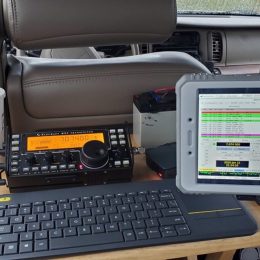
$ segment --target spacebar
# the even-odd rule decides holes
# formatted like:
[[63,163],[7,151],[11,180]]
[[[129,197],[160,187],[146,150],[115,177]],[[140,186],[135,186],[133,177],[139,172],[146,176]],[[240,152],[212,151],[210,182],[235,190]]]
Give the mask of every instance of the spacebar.
[[85,235],[74,237],[76,236],[61,238],[54,238],[50,240],[50,249],[61,249],[78,247],[96,245],[108,244],[112,243],[123,242],[124,240],[122,234],[119,232],[110,232],[112,233],[95,234],[89,235]]

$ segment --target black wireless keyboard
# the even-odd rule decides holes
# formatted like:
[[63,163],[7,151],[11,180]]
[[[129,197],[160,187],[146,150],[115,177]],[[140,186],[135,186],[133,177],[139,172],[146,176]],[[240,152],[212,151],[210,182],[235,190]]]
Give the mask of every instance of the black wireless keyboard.
[[[185,204],[181,193],[175,188],[173,180],[165,181],[154,181],[138,183],[128,183],[63,189],[13,194],[0,196],[0,259],[28,259],[88,252],[122,249],[127,248],[193,241],[238,235],[247,235],[255,232],[256,227],[252,220],[245,213],[238,202],[231,196],[224,197],[225,201],[231,201],[235,210],[231,210],[222,216],[218,215],[214,221],[212,215],[208,218],[203,214],[203,218],[192,216]],[[244,227],[238,230],[242,222]]]

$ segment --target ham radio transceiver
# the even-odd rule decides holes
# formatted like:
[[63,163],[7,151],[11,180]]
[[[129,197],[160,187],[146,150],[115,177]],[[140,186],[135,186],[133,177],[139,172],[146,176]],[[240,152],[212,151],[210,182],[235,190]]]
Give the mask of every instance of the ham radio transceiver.
[[14,134],[10,136],[9,144],[7,154],[7,176],[9,188],[13,191],[30,190],[42,188],[59,187],[79,185],[88,185],[130,181],[132,177],[133,161],[131,143],[127,129],[121,126],[112,126],[108,127],[99,127],[83,129],[66,130],[42,131],[20,134]]

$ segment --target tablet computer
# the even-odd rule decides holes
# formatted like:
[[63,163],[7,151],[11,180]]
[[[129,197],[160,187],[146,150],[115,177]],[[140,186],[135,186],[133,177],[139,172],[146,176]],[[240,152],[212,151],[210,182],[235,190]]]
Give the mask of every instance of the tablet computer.
[[178,82],[176,87],[177,103],[177,171],[176,184],[181,191],[188,193],[224,193],[256,195],[260,195],[260,75],[236,75],[228,76],[201,74],[184,75]]

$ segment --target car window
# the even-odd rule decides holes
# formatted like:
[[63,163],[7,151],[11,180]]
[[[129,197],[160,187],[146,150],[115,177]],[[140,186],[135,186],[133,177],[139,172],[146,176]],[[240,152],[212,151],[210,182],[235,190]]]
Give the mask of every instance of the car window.
[[183,14],[216,14],[237,15],[260,15],[260,0],[177,0],[178,13]]

